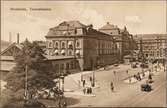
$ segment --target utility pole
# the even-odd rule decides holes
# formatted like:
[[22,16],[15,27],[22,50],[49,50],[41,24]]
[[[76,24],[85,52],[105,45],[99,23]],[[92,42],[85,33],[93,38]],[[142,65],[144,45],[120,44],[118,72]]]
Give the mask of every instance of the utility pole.
[[28,67],[26,63],[25,72],[25,99],[28,99],[27,95],[28,97],[28,80],[27,76],[28,72]]
[[95,71],[94,73],[95,69],[94,62],[93,63],[93,77],[92,79],[93,81],[92,85],[94,88],[95,84]]

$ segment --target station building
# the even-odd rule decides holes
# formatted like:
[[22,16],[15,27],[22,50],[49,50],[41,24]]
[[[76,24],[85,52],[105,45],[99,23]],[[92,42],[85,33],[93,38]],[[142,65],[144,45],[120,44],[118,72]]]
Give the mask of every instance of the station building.
[[68,58],[68,59],[67,63],[65,58],[63,64],[56,64],[56,60],[49,59],[51,61],[57,65],[57,67],[61,68],[65,68],[65,70],[71,69],[72,67],[81,70],[81,71],[86,70],[91,70],[96,67],[99,66],[103,66],[116,63],[119,57],[118,54],[118,49],[114,38],[111,36],[105,33],[103,33],[94,29],[93,30],[93,25],[85,25],[81,23],[78,21],[64,21],[57,26],[49,29],[49,31],[45,37],[46,38],[46,42],[47,54],[50,58],[57,58],[61,57]]

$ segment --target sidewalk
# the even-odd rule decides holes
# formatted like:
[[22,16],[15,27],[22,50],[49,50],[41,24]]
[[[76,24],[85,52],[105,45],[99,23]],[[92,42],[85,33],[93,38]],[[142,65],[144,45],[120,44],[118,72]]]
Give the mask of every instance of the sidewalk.
[[89,97],[95,97],[97,95],[93,94],[85,94],[81,91],[75,91],[73,92],[64,92],[64,93],[66,97],[70,97],[76,95],[84,96]]

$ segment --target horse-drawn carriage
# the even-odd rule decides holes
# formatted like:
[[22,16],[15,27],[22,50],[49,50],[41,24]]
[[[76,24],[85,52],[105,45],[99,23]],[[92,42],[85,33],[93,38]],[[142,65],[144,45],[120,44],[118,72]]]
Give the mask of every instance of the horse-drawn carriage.
[[152,86],[150,84],[146,83],[147,84],[141,84],[141,91],[147,91],[148,92],[152,90]]

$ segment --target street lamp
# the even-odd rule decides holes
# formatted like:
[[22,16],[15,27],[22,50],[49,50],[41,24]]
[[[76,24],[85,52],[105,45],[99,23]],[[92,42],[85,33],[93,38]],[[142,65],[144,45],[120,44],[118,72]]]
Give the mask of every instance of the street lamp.
[[60,78],[62,81],[62,89],[64,95],[64,80],[65,76],[63,75],[61,75]]
[[25,72],[25,98],[27,101],[28,97],[28,82],[27,84],[28,80],[27,76],[28,72],[28,67],[26,63]]
[[92,87],[95,87],[95,63],[93,61],[93,75],[92,82],[93,80],[92,84]]

